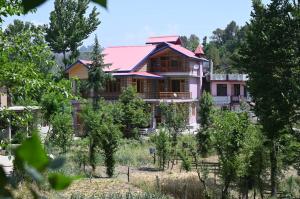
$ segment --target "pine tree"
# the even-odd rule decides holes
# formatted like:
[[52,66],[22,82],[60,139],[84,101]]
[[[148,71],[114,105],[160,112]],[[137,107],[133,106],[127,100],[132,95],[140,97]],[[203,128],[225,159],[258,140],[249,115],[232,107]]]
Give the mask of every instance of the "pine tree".
[[104,72],[105,67],[109,67],[109,65],[105,64],[104,63],[103,56],[101,53],[101,48],[99,44],[97,36],[95,36],[95,42],[93,48],[92,57],[92,61],[93,61],[88,73],[88,82],[87,87],[92,90],[93,105],[94,109],[97,109],[98,104],[100,96],[100,92],[105,88],[105,84],[110,80],[112,80],[112,76],[108,73]]
[[[68,63],[75,61],[79,54],[78,47],[82,45],[82,41],[87,38],[94,31],[95,31],[100,22],[98,18],[99,13],[96,11],[96,7],[94,7],[91,13],[86,17],[86,13],[88,6],[89,0],[55,0],[54,6],[55,8],[50,15],[50,23],[46,30],[46,40],[54,52],[63,54],[63,62],[66,68]],[[67,53],[71,51],[70,60],[67,59]]]
[[281,136],[286,132],[291,133],[291,127],[297,118],[297,110],[299,110],[300,104],[299,98],[300,94],[300,54],[299,50],[300,42],[300,33],[299,2],[286,0],[272,0],[268,6],[264,6],[260,0],[255,0],[253,4],[254,9],[245,44],[243,46],[240,51],[240,59],[238,64],[244,68],[249,77],[248,85],[250,93],[255,103],[255,112],[259,119],[266,137],[268,146],[270,151],[271,173],[271,188],[272,196],[276,197],[278,180],[278,164],[280,150],[287,146],[280,145]]

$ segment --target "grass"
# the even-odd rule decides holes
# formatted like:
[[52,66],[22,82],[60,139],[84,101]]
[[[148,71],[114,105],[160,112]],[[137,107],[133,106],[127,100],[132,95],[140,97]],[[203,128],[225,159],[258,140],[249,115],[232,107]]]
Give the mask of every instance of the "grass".
[[152,145],[147,141],[127,140],[122,140],[120,146],[120,147],[116,154],[116,161],[118,165],[127,166],[136,166],[134,167],[147,166],[152,165],[153,161],[153,157],[149,154],[149,147]]
[[82,196],[79,194],[75,194],[71,196],[71,199],[169,199],[169,197],[162,195],[159,194],[143,193],[136,194],[136,193],[127,192],[126,194],[115,193],[111,194],[95,195],[87,198],[87,197]]

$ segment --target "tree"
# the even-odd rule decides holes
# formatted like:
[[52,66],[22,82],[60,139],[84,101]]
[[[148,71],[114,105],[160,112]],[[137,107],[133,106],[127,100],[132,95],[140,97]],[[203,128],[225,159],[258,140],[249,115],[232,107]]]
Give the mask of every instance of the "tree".
[[[243,153],[243,150],[246,150],[243,146],[248,146],[245,140],[249,138],[250,146],[256,149],[260,140],[256,139],[252,143],[251,140],[255,138],[253,134],[254,134],[253,127],[250,122],[246,113],[242,113],[238,114],[233,112],[227,111],[221,111],[214,115],[213,128],[212,127],[213,134],[214,146],[216,149],[219,157],[221,177],[224,183],[222,191],[222,199],[228,198],[229,194],[228,189],[231,183],[235,182],[239,177],[246,177],[243,179],[247,179],[248,169],[251,165],[247,158],[252,158],[254,152],[248,147],[247,153]],[[245,162],[241,161],[241,157],[244,157]],[[242,171],[240,176],[238,170]]]
[[183,103],[184,104],[168,103],[162,103],[161,102],[160,107],[164,121],[163,122],[163,126],[167,128],[169,131],[172,137],[172,147],[176,147],[178,141],[177,139],[179,134],[186,129],[187,122],[189,117],[188,116],[189,112],[188,105]]
[[210,126],[212,121],[212,117],[213,101],[212,96],[208,93],[204,91],[199,103],[199,113],[201,128],[199,128],[196,136],[198,144],[198,152],[204,156],[206,156],[208,154],[210,143],[210,134],[208,130],[208,129]]
[[104,72],[104,68],[110,66],[105,64],[104,65],[103,56],[101,53],[101,49],[96,35],[95,37],[95,42],[93,47],[92,58],[93,62],[91,67],[89,70],[88,75],[87,88],[92,90],[93,96],[93,105],[94,109],[97,109],[98,104],[100,96],[100,92],[105,88],[105,84],[109,81],[113,79],[112,78],[111,74],[107,73]]
[[119,98],[120,107],[123,113],[123,118],[121,118],[122,131],[125,138],[138,138],[139,136],[139,128],[144,128],[148,126],[149,125],[150,117],[150,110],[149,112],[150,107],[138,96],[134,88],[132,87],[127,87],[122,93]]
[[65,153],[67,152],[67,148],[70,147],[71,144],[73,139],[73,127],[71,113],[63,112],[65,113],[59,113],[55,115],[51,118],[51,123],[50,121],[52,128],[51,133],[49,139],[49,141],[60,148],[63,153]]
[[271,169],[271,186],[272,196],[276,197],[278,178],[278,164],[280,151],[277,149],[285,147],[280,145],[279,141],[281,136],[287,132],[292,132],[291,127],[297,118],[299,107],[300,86],[299,71],[300,61],[299,56],[300,36],[299,1],[293,3],[287,0],[274,0],[265,7],[259,0],[253,2],[253,10],[248,32],[245,43],[239,52],[240,56],[238,62],[249,76],[249,80],[247,83],[250,93],[255,104],[254,110],[260,121],[263,127],[263,131],[267,139],[270,153]]
[[[99,14],[96,10],[95,6],[87,18],[86,16],[86,12],[88,8],[89,0],[56,0],[54,4],[55,9],[50,14],[50,22],[49,27],[46,28],[46,40],[54,52],[63,54],[63,60],[65,67],[70,63],[74,62],[77,57],[78,57],[79,53],[77,48],[81,45],[83,40],[87,38],[94,31],[95,31],[100,22],[97,18]],[[66,56],[67,52],[71,52],[71,54],[68,61]]]
[[189,38],[185,37],[187,36],[182,36],[180,37],[182,44],[182,46],[194,52],[199,45],[200,44],[200,40],[199,37],[194,34],[191,34]]
[[0,0],[0,28],[5,17],[15,15],[19,15],[23,13],[22,7],[20,1],[16,0],[10,0],[12,1],[4,0]]
[[157,133],[153,138],[153,141],[155,144],[157,156],[160,158],[158,160],[159,164],[159,168],[163,170],[165,169],[165,167],[167,160],[169,156],[170,150],[169,136],[166,130],[164,129],[159,129],[158,135]]
[[100,104],[100,108],[96,110],[93,109],[88,105],[85,107],[82,113],[82,118],[83,116],[86,131],[90,140],[89,155],[89,160],[93,170],[95,173],[96,165],[96,154],[97,150],[101,150],[105,158],[106,172],[109,177],[112,177],[114,172],[115,160],[114,156],[118,148],[120,133],[119,125],[114,123],[114,120],[112,116],[112,111],[111,106],[108,106],[105,102],[101,101]]
[[46,75],[52,72],[57,72],[57,66],[52,52],[50,48],[47,44],[45,40],[45,26],[37,26],[29,22],[25,22],[18,20],[14,20],[12,24],[9,24],[2,34],[5,39],[5,50],[9,50],[9,59],[14,61],[19,60],[23,62],[28,61],[34,63],[37,68],[41,73]]

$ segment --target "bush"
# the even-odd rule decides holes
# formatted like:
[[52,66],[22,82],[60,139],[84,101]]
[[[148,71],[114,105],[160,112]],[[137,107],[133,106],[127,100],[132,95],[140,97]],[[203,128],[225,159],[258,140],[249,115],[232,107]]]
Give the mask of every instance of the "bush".
[[22,131],[18,131],[13,137],[12,140],[12,144],[21,144],[27,137],[27,133]]
[[169,157],[170,153],[170,145],[169,134],[164,129],[160,129],[158,133],[158,134],[155,135],[152,139],[155,144],[156,148],[156,152],[159,159],[158,160],[160,169],[165,169],[165,165]]

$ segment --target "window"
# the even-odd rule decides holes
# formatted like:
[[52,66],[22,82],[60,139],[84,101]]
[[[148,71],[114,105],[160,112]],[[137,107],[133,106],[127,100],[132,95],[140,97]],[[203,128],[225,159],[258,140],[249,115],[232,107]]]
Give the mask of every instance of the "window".
[[217,96],[227,96],[227,84],[217,84]]
[[234,93],[233,91],[234,96],[240,96],[240,84],[234,84]]
[[133,85],[136,89],[137,93],[144,93],[144,80],[140,79],[133,79]]
[[158,59],[154,58],[152,59],[151,60],[151,67],[159,67],[160,66],[159,61]]
[[185,80],[171,80],[171,91],[174,92],[184,92],[185,88],[184,90],[185,84]]

